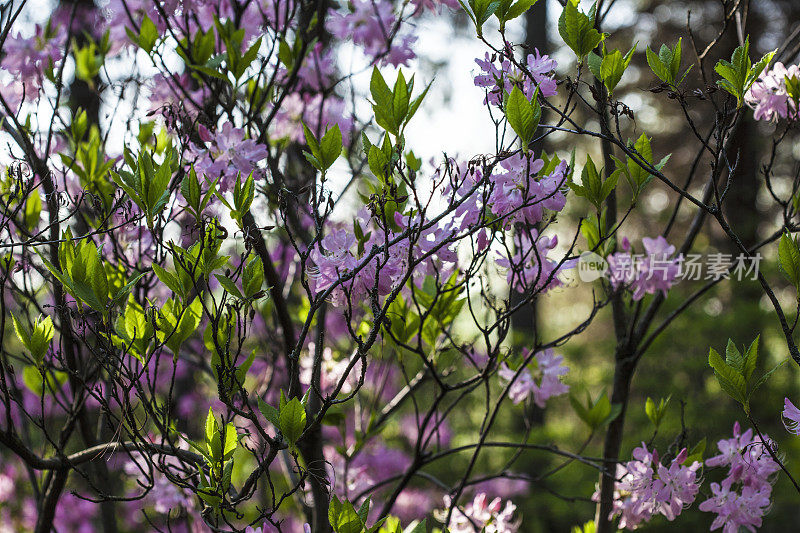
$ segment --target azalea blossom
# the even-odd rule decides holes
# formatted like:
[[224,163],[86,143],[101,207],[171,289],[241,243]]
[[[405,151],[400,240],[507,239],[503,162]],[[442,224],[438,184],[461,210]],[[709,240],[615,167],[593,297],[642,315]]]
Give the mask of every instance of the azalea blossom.
[[784,424],[788,431],[797,435],[800,435],[800,410],[787,398],[785,398],[785,407],[782,413]]
[[[458,507],[453,508],[452,514],[447,526],[451,533],[473,533],[477,530],[486,533],[514,533],[518,531],[519,522],[514,520],[513,516],[516,506],[510,501],[506,501],[505,506],[499,496],[490,501],[486,493],[478,493],[473,500],[462,509]],[[452,502],[451,497],[446,495],[444,498],[445,510],[436,514],[445,517]]]
[[769,507],[774,476],[781,468],[772,458],[766,447],[774,444],[765,434],[763,442],[759,436],[754,438],[752,428],[742,433],[738,421],[734,425],[732,438],[720,440],[717,445],[720,454],[706,460],[706,466],[728,466],[728,476],[720,483],[711,483],[713,496],[699,505],[700,510],[717,514],[711,529],[723,528],[723,533],[736,533],[742,526],[753,532],[760,524]]
[[226,191],[232,189],[236,178],[241,175],[243,180],[253,172],[254,178],[260,178],[263,173],[257,165],[268,156],[267,147],[251,139],[246,139],[244,130],[233,127],[230,122],[226,122],[221,129],[212,135],[202,124],[198,126],[200,136],[204,142],[204,146],[194,146],[192,151],[196,157],[194,167],[198,174],[203,174],[212,179],[220,178],[219,185],[221,190]]
[[[533,360],[535,367],[533,374],[527,368],[523,369],[515,379],[517,372],[509,368],[504,361],[498,371],[498,375],[505,381],[513,382],[509,390],[509,397],[514,404],[518,404],[533,394],[534,402],[539,408],[544,408],[547,400],[552,397],[568,393],[569,387],[561,381],[561,378],[569,372],[569,367],[562,365],[563,357],[555,354],[551,347],[536,354]],[[523,349],[522,358],[526,360],[530,352],[527,349]]]
[[[535,54],[528,55],[525,62],[526,67],[530,75],[519,69],[507,58],[497,58],[486,53],[484,59],[475,59],[476,64],[481,68],[482,73],[474,77],[474,85],[487,89],[487,94],[484,103],[498,106],[502,103],[505,93],[510,94],[514,86],[519,86],[528,99],[532,99],[537,89],[542,97],[553,97],[557,92],[557,84],[552,74],[558,63],[547,55],[541,55],[539,51],[535,49]],[[499,60],[499,66],[495,65]]]
[[[626,463],[617,465],[614,501],[611,517],[620,516],[619,527],[623,529],[634,529],[659,513],[672,521],[687,507],[693,503],[699,491],[699,483],[697,472],[702,464],[694,460],[691,465],[685,465],[688,453],[685,447],[667,466],[660,463],[657,450],[649,451],[643,442],[641,447],[637,447],[632,453],[633,460]],[[599,489],[593,496],[593,501],[599,501]]]
[[786,78],[792,78],[800,80],[800,66],[791,64],[788,68],[778,61],[770,71],[762,74],[753,84],[745,95],[745,102],[754,108],[754,119],[776,122],[780,118],[796,119],[797,115],[797,110],[794,103],[788,93],[786,86]]
[[675,256],[675,247],[669,244],[662,235],[655,238],[646,237],[641,240],[646,254],[640,255],[632,255],[629,241],[625,238],[623,242],[622,251],[607,256],[609,280],[614,290],[625,288],[632,290],[632,299],[636,301],[640,300],[647,294],[655,294],[659,292],[666,295],[669,289],[676,283],[681,272],[682,256]]

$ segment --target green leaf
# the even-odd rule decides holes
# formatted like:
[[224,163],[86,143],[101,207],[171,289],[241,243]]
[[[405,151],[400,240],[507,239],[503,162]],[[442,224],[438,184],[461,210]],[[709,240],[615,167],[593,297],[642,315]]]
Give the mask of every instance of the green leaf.
[[744,103],[744,96],[763,71],[769,64],[775,55],[775,51],[765,54],[753,67],[749,54],[749,36],[743,45],[736,48],[731,57],[731,61],[719,60],[715,67],[715,72],[723,78],[717,81],[719,87],[737,98],[737,107],[742,107]]
[[796,241],[786,231],[782,236],[779,242],[778,255],[780,269],[790,282],[794,285],[796,289],[800,290],[800,250]]
[[522,91],[515,85],[505,104],[505,111],[508,122],[521,140],[523,150],[527,153],[529,144],[533,138],[537,129],[541,115],[541,110],[538,103],[537,94],[535,94],[533,100],[529,101]]
[[528,10],[536,4],[538,0],[519,0],[512,5],[505,15],[501,20],[505,22],[512,20],[527,12]]
[[32,357],[37,363],[41,362],[48,349],[54,334],[54,329],[52,320],[48,315],[43,319],[38,317],[30,330],[11,312],[13,327],[18,338],[23,345],[30,352]]
[[243,271],[243,275],[242,277],[244,294],[247,298],[251,298],[260,291],[263,284],[264,278],[263,264],[261,258],[257,256],[248,262]]
[[646,401],[645,411],[648,418],[657,430],[660,425],[669,403],[670,397],[660,399],[658,406],[649,396]]
[[400,69],[393,89],[392,110],[393,108],[393,122],[398,125],[403,124],[409,109],[409,103],[410,97],[408,85],[403,74],[402,69]]
[[42,209],[42,201],[38,189],[35,189],[29,193],[25,201],[24,220],[26,226],[30,231],[34,231],[40,221]]
[[733,398],[744,406],[747,404],[747,397],[746,384],[743,376],[732,367],[726,363],[718,353],[712,348],[709,349],[709,364],[712,368],[719,383],[721,388]]
[[180,297],[185,301],[185,295],[181,284],[176,275],[166,270],[158,264],[154,263],[153,262],[152,267],[158,279],[168,287],[172,292]]
[[230,278],[224,275],[214,274],[215,278],[217,279],[224,290],[236,297],[240,299],[244,299],[244,297],[240,290],[236,286],[234,281]]
[[592,73],[595,78],[602,81],[602,76],[601,69],[603,58],[594,52],[590,52],[587,57],[587,64],[591,73]]
[[[646,53],[647,62],[652,72],[660,79],[665,82],[670,84],[674,82],[669,69],[662,61],[660,57],[647,46]],[[662,45],[662,50],[666,49],[666,45]]]
[[258,400],[258,406],[260,411],[267,421],[273,424],[274,428],[280,429],[280,422],[279,413],[277,409],[266,403],[263,399],[259,397]]
[[299,400],[295,397],[281,406],[279,413],[280,430],[287,442],[294,445],[302,434],[306,424],[306,415],[304,407]]
[[747,351],[744,358],[743,371],[743,375],[746,381],[749,383],[751,377],[757,365],[758,355],[758,350],[760,335],[758,335],[752,342]]
[[138,40],[139,47],[149,54],[152,50],[158,37],[158,30],[154,22],[150,19],[148,15],[144,14],[141,24]]
[[610,94],[612,94],[615,88],[621,79],[629,64],[635,51],[637,46],[635,45],[624,57],[618,49],[603,57],[600,70],[601,77]]
[[320,160],[323,172],[331,167],[341,154],[343,145],[341,132],[337,123],[328,130],[322,138],[320,142],[319,150],[320,154]]
[[229,459],[235,451],[238,445],[238,435],[235,427],[233,423],[228,423],[225,427],[223,453],[223,460]]
[[744,359],[732,340],[729,338],[726,348],[726,355],[725,362],[740,374],[744,375]]
[[581,61],[604,40],[605,35],[597,31],[594,27],[594,7],[592,10],[592,17],[578,10],[578,6],[579,0],[568,0],[560,17],[558,25],[560,35],[564,41],[572,50]]

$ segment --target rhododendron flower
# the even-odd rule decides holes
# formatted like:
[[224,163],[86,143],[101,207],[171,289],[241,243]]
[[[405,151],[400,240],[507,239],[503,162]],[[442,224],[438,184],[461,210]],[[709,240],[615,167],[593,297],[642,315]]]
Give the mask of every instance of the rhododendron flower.
[[787,69],[782,63],[777,62],[770,71],[762,74],[753,84],[745,95],[745,100],[754,110],[754,119],[776,122],[780,118],[789,118],[794,119],[798,116],[794,103],[788,93],[785,81],[787,77],[800,79],[800,66],[791,64]]
[[509,257],[501,254],[496,261],[497,265],[508,269],[507,278],[508,285],[521,293],[531,289],[540,290],[547,290],[562,284],[557,275],[559,270],[573,267],[571,262],[560,265],[547,257],[549,252],[558,244],[557,236],[549,237],[539,235],[536,229],[530,231],[531,235],[523,234],[516,236],[514,240],[516,248]]
[[197,158],[194,164],[195,170],[213,179],[220,177],[219,185],[221,190],[226,191],[232,189],[235,180],[240,173],[243,179],[253,172],[255,178],[260,178],[262,173],[256,165],[268,156],[267,147],[251,139],[246,139],[244,130],[235,128],[229,121],[213,136],[203,125],[197,126],[201,137],[206,145],[193,150]]
[[[641,447],[637,447],[632,453],[633,460],[623,465],[617,465],[614,499],[614,506],[610,517],[620,516],[619,527],[625,529],[634,529],[643,522],[648,522],[655,514],[661,514],[671,521],[687,507],[693,503],[699,490],[699,481],[696,473],[702,465],[696,461],[688,466],[684,465],[688,454],[685,448],[671,461],[669,467],[661,464],[656,450],[650,452],[643,442]],[[599,501],[599,489],[593,496],[593,501]]]
[[322,95],[302,95],[298,93],[291,93],[284,99],[280,108],[275,117],[274,125],[270,133],[272,139],[287,139],[297,142],[304,142],[303,122],[313,131],[324,131],[337,123],[345,140],[350,137],[354,124],[352,115],[346,110],[344,101],[334,96],[323,99]]
[[20,77],[23,82],[32,84],[37,88],[44,74],[44,70],[48,65],[57,63],[62,58],[66,40],[66,31],[59,25],[54,27],[50,24],[43,26],[36,24],[33,37],[24,37],[19,33],[12,37],[7,38],[3,45],[4,58],[1,66],[9,72]]
[[[503,363],[498,371],[499,376],[506,381],[513,382],[509,390],[509,397],[515,405],[520,403],[532,394],[536,405],[544,409],[547,399],[564,394],[570,390],[568,386],[561,382],[561,377],[569,372],[569,367],[562,365],[563,357],[555,354],[551,347],[536,354],[533,359],[535,367],[533,374],[526,368],[521,371],[519,376],[514,380],[516,372]],[[528,349],[523,349],[522,356],[526,360],[529,353]]]
[[763,443],[759,436],[754,439],[752,428],[742,433],[738,421],[734,425],[732,438],[720,440],[717,444],[720,454],[705,461],[707,466],[729,466],[728,476],[719,484],[715,483],[710,484],[714,496],[699,505],[700,510],[718,514],[711,527],[712,530],[723,527],[723,533],[735,533],[741,526],[753,531],[761,525],[762,516],[767,512],[769,506],[774,475],[781,468],[772,458],[764,444],[772,446],[772,442],[765,434]]
[[540,96],[547,97],[554,96],[557,92],[557,84],[551,73],[557,68],[557,62],[546,55],[541,55],[539,51],[535,49],[535,55],[529,54],[525,63],[530,76],[518,68],[507,58],[501,58],[499,67],[495,65],[496,60],[487,52],[483,60],[476,58],[475,61],[481,69],[483,73],[474,77],[474,85],[487,89],[487,93],[484,103],[498,106],[502,104],[504,93],[511,93],[515,85],[519,86],[530,101],[533,97],[538,87]]
[[403,65],[416,56],[410,47],[417,38],[412,36],[404,36],[389,42],[396,19],[391,2],[384,0],[373,1],[369,0],[355,0],[352,4],[352,12],[343,14],[333,10],[329,12],[326,24],[327,29],[336,37],[343,40],[352,39],[355,44],[363,48],[365,54],[374,58],[386,54],[383,58],[383,64],[390,63],[394,66]]
[[797,435],[800,435],[800,410],[787,398],[785,398],[785,407],[782,413],[784,424],[787,430]]
[[633,291],[632,298],[636,301],[640,300],[647,294],[655,294],[660,291],[665,295],[672,286],[676,283],[681,272],[682,256],[674,257],[675,247],[669,244],[662,235],[655,238],[643,238],[642,242],[645,250],[644,256],[631,255],[630,250],[630,245],[625,238],[626,245],[621,252],[617,252],[607,257],[609,268],[609,280],[613,289],[629,288]]
[[[462,509],[457,507],[453,511],[447,526],[451,533],[473,533],[477,531],[488,533],[514,533],[518,530],[519,522],[513,520],[513,514],[516,509],[515,505],[507,500],[504,507],[502,501],[499,497],[489,501],[485,493],[478,493],[473,500]],[[448,495],[444,499],[446,509],[438,514],[445,518],[452,501]]]
[[[415,261],[413,276],[417,282],[422,282],[428,274],[448,279],[457,257],[448,238],[453,234],[452,223],[429,224],[417,215],[405,216],[396,213],[395,222],[401,229],[401,234],[390,231],[387,235],[383,229],[372,222],[372,217],[368,210],[362,208],[356,221],[365,240],[358,248],[363,251],[356,257],[354,248],[356,244],[355,233],[341,227],[332,229],[311,252],[310,257],[313,264],[307,267],[312,290],[316,295],[334,287],[330,295],[334,307],[344,305],[348,300],[353,303],[363,301],[366,295],[372,293],[376,283],[379,296],[389,294],[403,278],[407,272],[409,257]],[[365,262],[367,256],[374,247],[384,247],[388,244],[388,250],[384,253],[377,253]]]
[[718,515],[710,526],[711,531],[723,527],[723,533],[737,533],[740,527],[744,527],[751,532],[755,532],[757,527],[761,526],[763,516],[769,507],[771,490],[770,486],[743,486],[740,493],[732,489],[733,480],[727,477],[721,484],[712,482],[710,486],[713,496],[699,505],[701,511],[714,513]]
[[[753,430],[749,429],[742,434],[738,421],[733,427],[733,438],[720,440],[717,445],[720,454],[704,461],[707,466],[730,466],[730,477],[749,485],[771,485],[770,477],[781,468],[772,458],[759,437],[754,437]],[[774,445],[767,435],[763,436],[767,444]]]

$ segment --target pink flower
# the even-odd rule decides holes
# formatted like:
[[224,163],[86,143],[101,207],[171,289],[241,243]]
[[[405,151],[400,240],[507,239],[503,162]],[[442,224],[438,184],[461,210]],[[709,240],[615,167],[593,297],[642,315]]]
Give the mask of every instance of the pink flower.
[[[754,437],[752,428],[742,433],[738,422],[734,425],[732,438],[720,440],[717,444],[720,454],[704,461],[707,466],[730,466],[729,476],[735,480],[751,486],[766,486],[771,485],[771,476],[781,468],[772,458],[759,437]],[[766,443],[772,446],[772,441],[765,435]]]
[[[535,354],[533,361],[535,365],[534,375],[525,367],[515,380],[516,371],[510,369],[504,361],[497,374],[506,381],[513,382],[509,390],[509,397],[515,405],[520,403],[532,394],[536,405],[544,409],[547,399],[564,394],[570,390],[568,386],[561,382],[561,377],[569,372],[569,368],[562,365],[563,357],[558,355],[550,348]],[[525,360],[529,353],[528,349],[523,349],[522,356]]]
[[[516,509],[515,505],[508,500],[504,507],[499,497],[489,501],[485,493],[480,493],[475,496],[474,500],[465,506],[463,510],[459,507],[454,508],[447,527],[451,533],[473,533],[477,531],[488,533],[514,533],[518,531],[519,522],[513,520],[513,514]],[[447,509],[451,508],[451,499],[448,495],[443,498]],[[446,510],[436,514],[443,516],[447,515]]]
[[545,55],[541,55],[539,51],[535,49],[535,55],[529,54],[526,60],[526,66],[530,76],[512,64],[508,58],[501,57],[499,67],[495,65],[495,58],[486,53],[484,61],[476,57],[475,61],[482,70],[482,74],[475,76],[474,85],[487,89],[487,95],[483,103],[500,106],[502,102],[504,94],[512,92],[514,85],[519,86],[528,99],[532,98],[538,87],[540,96],[547,97],[554,96],[557,92],[557,83],[551,75],[557,65],[556,61]]
[[643,238],[642,242],[645,250],[644,256],[630,254],[630,243],[625,239],[623,243],[623,251],[614,253],[607,258],[609,266],[609,280],[613,289],[628,288],[633,290],[632,298],[637,301],[642,299],[646,294],[654,294],[660,291],[664,294],[676,283],[681,272],[682,256],[674,257],[675,247],[669,244],[662,235],[655,238]]
[[720,454],[705,461],[707,466],[729,466],[728,476],[720,483],[711,483],[713,496],[700,505],[699,509],[706,512],[712,512],[718,515],[711,526],[712,530],[723,527],[723,533],[736,533],[741,526],[753,531],[761,525],[762,518],[769,506],[774,475],[780,468],[770,455],[764,445],[773,446],[772,441],[767,437],[754,439],[752,428],[742,433],[738,422],[734,424],[733,438],[720,440],[717,444]]
[[205,146],[194,147],[190,150],[196,155],[195,170],[213,179],[220,177],[220,189],[226,191],[231,189],[237,176],[241,174],[243,180],[253,172],[256,178],[261,177],[262,173],[256,165],[269,155],[266,146],[251,139],[246,139],[244,130],[235,128],[230,122],[226,122],[213,136],[203,125],[199,126],[201,136],[205,142]]
[[41,86],[45,68],[56,63],[61,60],[66,43],[66,32],[62,26],[54,26],[49,23],[44,27],[37,24],[34,30],[34,36],[24,37],[19,33],[5,41],[3,48],[4,56],[2,64],[2,68],[14,75],[23,83],[28,83],[37,88]]
[[800,410],[787,398],[785,398],[785,407],[782,413],[782,415],[786,429],[790,432],[800,436]]
[[747,104],[754,108],[754,119],[777,122],[778,118],[787,118],[794,119],[798,116],[792,100],[787,91],[785,81],[787,77],[800,79],[800,67],[791,64],[788,69],[778,61],[769,72],[763,73],[759,79],[754,83],[744,96]]
[[[648,522],[655,514],[661,514],[671,521],[687,507],[693,503],[699,490],[697,472],[702,465],[696,461],[689,466],[683,464],[688,456],[685,448],[673,459],[668,467],[660,463],[657,450],[650,452],[644,443],[632,452],[633,460],[623,465],[617,465],[617,476],[619,480],[615,485],[614,506],[610,517],[620,516],[619,528],[634,529],[643,522]],[[598,501],[599,491],[593,495],[593,500]]]
[[514,240],[515,250],[508,256],[501,254],[496,263],[499,267],[507,268],[507,283],[521,294],[529,290],[547,290],[562,284],[557,275],[561,269],[571,268],[571,264],[564,264],[559,267],[559,263],[547,258],[548,254],[557,244],[557,236],[549,237],[539,236],[538,231],[534,229],[528,234],[515,235]]
[[727,478],[720,484],[712,482],[710,486],[713,496],[699,505],[701,511],[714,513],[718,515],[710,526],[711,531],[723,527],[723,533],[737,533],[740,527],[744,527],[753,533],[762,523],[762,518],[770,504],[771,487],[767,486],[755,487],[745,485],[740,493],[732,489],[733,479]]
[[342,40],[352,39],[355,44],[363,48],[365,54],[374,58],[387,54],[382,59],[383,64],[392,63],[395,67],[408,61],[416,56],[410,47],[417,38],[408,35],[398,38],[390,39],[396,23],[396,19],[391,2],[384,0],[355,0],[352,4],[352,12],[344,14],[332,10],[329,14],[326,25],[331,34]]

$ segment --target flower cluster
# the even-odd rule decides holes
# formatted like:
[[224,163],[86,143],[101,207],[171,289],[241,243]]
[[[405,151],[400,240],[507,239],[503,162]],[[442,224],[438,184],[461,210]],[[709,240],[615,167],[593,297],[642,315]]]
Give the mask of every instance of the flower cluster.
[[406,35],[396,39],[399,42],[393,42],[390,38],[393,29],[397,21],[391,2],[385,0],[376,2],[368,0],[355,0],[352,4],[352,12],[343,13],[331,10],[326,26],[332,35],[343,40],[352,39],[355,44],[363,49],[364,53],[375,60],[381,59],[382,65],[390,64],[394,66],[404,65],[417,56],[411,48],[416,40],[416,36]]
[[330,297],[334,306],[341,306],[348,302],[361,301],[377,287],[378,295],[385,296],[407,277],[409,261],[413,261],[413,279],[421,280],[427,275],[449,276],[457,258],[451,244],[446,241],[454,232],[452,223],[430,223],[415,215],[404,216],[397,213],[394,222],[400,231],[386,230],[375,223],[367,210],[362,208],[356,221],[361,239],[355,238],[357,233],[341,227],[331,229],[318,245],[312,249],[309,257],[314,264],[308,268],[311,288],[316,295],[333,287]]
[[515,85],[519,86],[528,99],[532,99],[537,89],[542,97],[554,96],[557,91],[557,84],[552,74],[558,63],[547,55],[541,55],[539,51],[535,49],[535,54],[528,54],[525,65],[527,72],[516,67],[511,60],[506,57],[497,58],[486,53],[484,60],[476,58],[475,61],[483,72],[474,78],[474,85],[487,89],[487,93],[484,103],[498,106],[502,103],[504,94],[510,93]]
[[699,510],[718,514],[711,526],[711,531],[722,527],[724,533],[734,533],[743,527],[751,531],[760,526],[770,504],[774,474],[781,468],[773,459],[765,446],[775,446],[768,437],[764,436],[764,441],[759,437],[754,437],[752,428],[742,433],[738,422],[734,425],[732,438],[720,440],[717,444],[720,454],[706,460],[705,465],[713,467],[728,467],[728,476],[720,483],[711,483],[712,497],[700,504]]
[[[661,514],[671,521],[687,507],[693,503],[699,490],[699,483],[697,472],[702,465],[695,460],[691,465],[685,465],[688,453],[685,448],[667,465],[661,464],[657,450],[649,451],[644,443],[632,452],[633,460],[617,466],[617,481],[615,485],[614,504],[611,516],[620,516],[619,527],[625,529],[634,529],[642,523],[648,521],[657,514]],[[599,501],[599,490],[593,496],[593,500]]]
[[15,107],[19,104],[24,93],[34,93],[41,88],[46,69],[54,67],[63,57],[66,40],[66,32],[62,25],[54,25],[50,21],[44,26],[36,24],[33,36],[24,36],[18,32],[14,36],[9,35],[3,45],[4,58],[2,65],[2,71],[6,71],[16,83],[4,83],[3,95],[11,106]]
[[545,291],[563,284],[557,275],[564,269],[572,268],[573,262],[558,262],[548,258],[549,252],[554,249],[558,242],[557,236],[540,236],[538,231],[534,229],[527,233],[520,233],[513,237],[514,250],[509,253],[498,253],[499,257],[495,260],[498,266],[508,269],[506,277],[508,285],[520,293],[524,293],[530,290]]
[[244,130],[234,127],[230,122],[226,122],[214,135],[202,125],[198,125],[198,131],[203,142],[202,146],[193,145],[191,150],[195,158],[194,167],[198,174],[203,174],[212,180],[219,178],[219,185],[221,190],[226,191],[232,189],[236,179],[240,174],[243,178],[254,172],[254,178],[261,177],[262,173],[257,164],[268,156],[267,147],[251,139],[246,139]]
[[786,78],[800,80],[800,66],[791,64],[788,68],[778,61],[771,70],[760,77],[750,88],[745,95],[745,100],[754,110],[754,119],[777,122],[778,118],[788,118],[793,120],[797,118],[798,114],[795,103],[787,90],[786,83]]
[[[543,408],[549,398],[567,393],[569,389],[567,385],[561,382],[561,377],[569,373],[569,368],[563,364],[563,357],[555,354],[552,348],[537,352],[532,361],[534,368],[533,375],[528,368],[522,369],[516,378],[517,372],[513,370],[504,362],[498,372],[501,378],[511,383],[509,390],[509,397],[515,405],[527,399],[532,393],[534,402],[538,407]],[[524,348],[522,354],[523,359],[527,359],[530,352]]]
[[513,156],[502,161],[499,165],[503,172],[494,172],[490,177],[492,188],[489,200],[492,214],[504,218],[506,225],[515,222],[525,222],[529,224],[535,224],[541,221],[544,215],[544,209],[559,212],[565,207],[566,198],[562,189],[565,185],[568,168],[567,161],[561,161],[553,171],[545,176],[537,178],[537,174],[544,168],[544,160],[528,158],[520,152]]
[[[480,493],[475,496],[473,500],[462,509],[457,507],[453,508],[451,516],[447,526],[451,533],[472,533],[477,530],[487,533],[514,533],[518,530],[519,522],[514,520],[513,516],[516,506],[510,501],[506,501],[505,506],[499,496],[490,501],[486,494]],[[451,499],[448,495],[444,499],[446,510],[451,507]],[[446,516],[446,511],[442,511],[440,516]]]
[[637,301],[642,299],[645,294],[654,294],[660,291],[664,294],[676,283],[681,271],[681,256],[675,257],[675,247],[669,244],[662,235],[656,238],[643,238],[642,243],[645,250],[645,257],[640,261],[635,261],[631,253],[631,245],[627,238],[622,239],[622,251],[614,253],[607,258],[609,269],[609,280],[614,290],[621,288],[629,288],[633,291],[632,298]]

